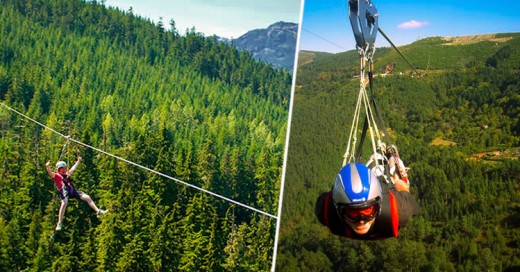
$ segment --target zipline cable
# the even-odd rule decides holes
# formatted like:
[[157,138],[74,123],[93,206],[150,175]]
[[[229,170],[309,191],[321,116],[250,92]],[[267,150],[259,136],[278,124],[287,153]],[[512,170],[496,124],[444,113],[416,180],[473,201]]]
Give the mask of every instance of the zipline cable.
[[344,50],[348,50],[348,49],[336,43],[332,42],[332,41],[325,38],[313,32],[302,27],[302,31],[303,30],[323,40]]
[[381,27],[378,26],[378,30],[383,36],[391,45],[399,54],[407,63],[412,69],[415,73],[419,75],[419,74],[415,68],[412,65],[400,51],[385,33],[381,28]]
[[55,130],[39,122],[16,110],[8,106],[1,101],[0,104],[9,110],[16,113],[21,116],[61,136],[67,139],[67,141],[71,141],[89,148],[122,161],[138,167],[161,176],[172,180],[190,187],[222,199],[229,202],[243,207],[256,212],[270,217],[278,220],[278,218],[271,214],[234,200],[220,195],[202,188],[196,186],[178,179],[141,165],[118,156],[107,152],[97,148],[74,139]]
[[[419,73],[397,47],[386,34],[381,28],[382,27],[378,26],[378,30],[383,36],[391,45],[405,61],[411,68],[415,73],[419,75]],[[302,30],[303,30],[327,42],[342,49],[347,50],[346,48],[323,37],[307,29],[302,28]]]

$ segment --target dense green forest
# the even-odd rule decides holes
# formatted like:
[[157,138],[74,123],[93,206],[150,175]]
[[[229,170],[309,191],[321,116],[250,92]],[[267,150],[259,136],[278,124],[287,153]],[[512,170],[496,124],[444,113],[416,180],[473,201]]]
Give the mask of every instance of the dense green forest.
[[416,75],[394,51],[384,47],[375,51],[375,73],[380,74],[388,64],[396,67],[388,76],[377,75],[374,80],[374,94],[390,134],[399,148],[401,157],[410,168],[411,192],[419,202],[422,214],[411,219],[407,226],[400,231],[398,238],[379,241],[356,241],[332,235],[314,217],[314,204],[320,193],[330,189],[335,176],[340,169],[359,89],[359,78],[352,77],[359,72],[359,57],[356,51],[334,54],[320,54],[314,59],[311,52],[305,52],[306,63],[298,68],[291,128],[276,268],[281,271],[518,271],[520,267],[520,206],[518,200],[520,191],[520,33],[507,33],[469,43],[453,43],[440,37],[428,38],[400,48],[419,70],[420,76]]
[[[272,214],[277,211],[290,93],[291,75],[286,71],[254,60],[251,54],[203,35],[193,28],[180,35],[173,20],[166,25],[161,21],[155,24],[128,11],[105,7],[102,2],[73,0],[2,0],[0,7],[0,101],[71,138],[210,191]],[[47,160],[55,163],[65,142],[64,138],[0,106],[0,271],[265,271],[271,268],[276,223],[275,219],[212,196],[72,142],[68,146],[63,158],[71,164],[80,156],[84,158],[74,175],[75,185],[92,197],[97,205],[110,211],[98,219],[85,202],[70,200],[65,217],[63,237],[54,241],[50,238],[58,217],[59,200],[54,184],[45,171],[44,165]]]

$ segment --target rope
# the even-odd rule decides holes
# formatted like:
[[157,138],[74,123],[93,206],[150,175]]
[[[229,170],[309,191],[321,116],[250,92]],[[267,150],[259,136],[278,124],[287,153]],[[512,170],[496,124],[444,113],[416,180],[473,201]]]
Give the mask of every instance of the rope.
[[[378,126],[371,105],[372,102],[379,120],[382,124],[384,131],[386,135],[386,128],[385,126],[372,93],[372,99],[369,99],[366,88],[365,76],[366,62],[368,59],[369,63],[369,79],[370,89],[372,92],[372,69],[372,57],[376,47],[367,47],[366,49],[358,48],[360,55],[360,88],[348,141],[346,153],[345,151],[342,167],[346,165],[347,161],[350,163],[360,159],[363,145],[367,130],[369,130],[373,155],[377,154],[377,147],[381,145],[381,139]],[[359,122],[359,120],[362,104],[365,109],[365,119],[357,152],[356,151],[357,133]],[[375,160],[376,167],[379,167],[379,161]]]
[[[356,153],[355,146],[356,148],[357,138],[357,134],[356,132],[358,127],[360,108],[362,97],[362,92],[360,91],[356,105],[356,106],[350,132],[349,134],[349,138],[347,146],[347,149],[345,153],[343,162],[342,166],[345,166],[347,163],[347,159],[350,163],[351,162],[355,159],[352,155]],[[352,152],[349,151],[352,146]]]
[[[379,139],[379,132],[376,121],[375,121],[368,97],[366,93],[366,91],[364,91],[364,98],[365,110],[366,116],[368,120],[368,126],[370,133],[373,151],[373,154],[376,154],[376,144],[374,134],[378,137],[378,141]],[[376,161],[376,166],[378,166],[378,164]]]
[[[374,109],[382,130],[387,143],[391,145],[392,143],[391,138],[387,132],[385,124],[378,106],[377,106],[373,84],[373,63],[371,59],[368,73],[369,81],[369,87],[371,95],[371,103]],[[365,136],[368,129],[368,119],[365,119],[365,121],[362,132],[361,141],[359,144],[359,149],[355,156],[358,160],[362,156],[362,152],[361,147],[363,145]],[[378,131],[377,135],[378,141],[378,147],[381,143],[381,138]],[[369,109],[373,120],[377,128],[377,123],[376,123],[372,113],[371,109]]]
[[58,162],[59,160],[60,162],[61,158],[66,151],[68,144],[69,144],[70,136],[66,136],[66,142],[62,148],[61,152],[58,158]]
[[[366,133],[366,129],[369,128],[374,155],[376,152],[376,141],[374,134],[376,135],[378,144],[380,142],[379,131],[377,125],[376,119],[374,118],[370,103],[366,89],[365,75],[366,61],[366,53],[369,49],[369,59],[371,63],[371,56],[373,55],[375,48],[367,49],[365,50],[358,48],[360,55],[360,88],[353,119],[346,151],[344,157],[342,166],[346,165],[348,161],[350,163],[356,160],[356,156],[361,153],[362,146]],[[365,115],[366,117],[361,138],[361,141],[358,152],[356,154],[357,131],[358,131],[359,120],[362,104],[365,109]]]
[[167,175],[149,168],[136,163],[115,155],[81,142],[63,134],[41,123],[6,105],[2,102],[0,102],[1,105],[10,110],[39,125],[42,127],[47,129],[71,141],[81,145],[117,159],[161,176],[172,180],[190,187],[211,195],[222,199],[229,202],[243,207],[256,212],[273,218],[277,220],[278,218],[271,214],[234,200],[220,195],[202,188],[196,186],[173,177]]

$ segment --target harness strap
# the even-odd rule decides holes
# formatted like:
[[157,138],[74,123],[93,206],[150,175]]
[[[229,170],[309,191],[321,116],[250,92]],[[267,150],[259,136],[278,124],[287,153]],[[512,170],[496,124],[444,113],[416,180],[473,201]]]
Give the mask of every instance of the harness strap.
[[373,86],[373,62],[371,62],[370,65],[370,69],[368,74],[369,78],[369,87],[371,95],[371,102],[374,108],[377,117],[381,126],[382,132],[383,130],[385,140],[388,144],[392,144],[392,142],[389,134],[387,133],[385,123],[383,119],[375,98],[375,94]]
[[[377,147],[381,145],[381,141],[376,120],[374,117],[371,107],[371,103],[366,90],[365,72],[367,59],[372,63],[372,57],[376,48],[372,48],[372,50],[368,52],[362,49],[359,49],[360,57],[360,88],[352,125],[347,146],[347,149],[344,156],[343,165],[344,166],[348,163],[354,162],[355,160],[359,160],[362,152],[362,147],[367,131],[370,130],[370,134],[372,145],[372,151],[375,155],[377,151]],[[358,125],[362,107],[364,107],[365,121],[360,143],[356,151],[357,140]],[[375,165],[379,165],[377,161]]]
[[58,158],[58,161],[60,161],[64,153],[65,153],[69,143],[70,136],[66,136],[66,143],[63,145],[62,149]]
[[362,147],[364,143],[365,137],[366,139],[366,134],[368,130],[369,123],[368,118],[365,118],[364,124],[363,125],[362,132],[359,144],[358,145],[357,151],[355,155],[355,157],[357,161],[361,161],[362,153]]

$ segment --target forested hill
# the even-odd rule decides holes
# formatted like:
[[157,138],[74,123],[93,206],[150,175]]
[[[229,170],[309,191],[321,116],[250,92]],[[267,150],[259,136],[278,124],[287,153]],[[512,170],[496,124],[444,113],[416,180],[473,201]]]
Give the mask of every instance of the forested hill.
[[[71,138],[271,214],[276,214],[290,92],[291,77],[286,71],[253,59],[252,54],[206,37],[193,29],[180,36],[174,22],[154,24],[127,11],[108,8],[95,1],[63,0],[30,1],[7,0],[0,3],[0,101]],[[83,160],[73,176],[76,187],[91,196],[97,205],[110,211],[99,220],[85,202],[70,199],[65,218],[63,234],[56,240],[49,239],[57,221],[59,201],[54,184],[45,171],[44,164],[49,159],[54,166],[66,139],[0,106],[0,271],[201,271],[268,270],[271,264],[275,229],[274,219],[146,171],[70,141],[62,158],[71,165],[79,155]]]
[[[416,76],[392,48],[378,48],[374,56],[376,73],[373,91],[389,132],[399,149],[401,158],[410,169],[411,191],[421,206],[421,215],[412,219],[400,232],[399,238],[381,241],[363,242],[336,237],[328,232],[314,217],[314,204],[320,193],[330,189],[343,159],[359,87],[359,57],[356,51],[334,54],[304,52],[307,62],[298,68],[285,184],[279,247],[276,266],[282,271],[516,271],[520,269],[520,207],[517,199],[520,194],[520,63],[520,33],[508,33],[479,37],[461,37],[448,40],[439,37],[425,39],[399,48],[413,65],[419,68],[420,76]],[[387,65],[393,65],[393,70],[383,77]]]
[[[421,72],[441,72],[446,70],[471,68],[482,64],[495,67],[499,64],[512,69],[517,69],[520,65],[520,33],[501,33],[499,34],[488,34],[468,36],[448,37],[431,37],[419,40],[408,45],[400,46],[399,49],[417,70]],[[307,51],[299,51],[299,57],[298,66],[308,65],[303,70],[313,69],[316,64],[322,71],[335,71],[330,75],[337,76],[342,73],[353,77],[355,71],[359,70],[358,54],[355,50],[335,54],[330,53]],[[390,48],[377,48],[374,58],[375,73],[385,73],[387,66],[392,66],[392,73],[409,73],[411,69],[404,59],[399,56],[398,52]]]

